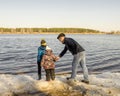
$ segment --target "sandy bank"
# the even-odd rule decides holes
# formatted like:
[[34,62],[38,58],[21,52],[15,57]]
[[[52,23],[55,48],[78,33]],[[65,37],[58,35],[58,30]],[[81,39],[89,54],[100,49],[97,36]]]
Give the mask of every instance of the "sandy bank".
[[82,79],[82,75],[78,75],[77,77],[77,81],[70,81],[66,80],[66,76],[57,76],[57,77],[55,81],[47,82],[43,79],[39,81],[34,79],[30,76],[24,75],[9,75],[1,74],[0,77],[0,96],[120,96],[120,73],[105,73],[101,74],[95,75],[90,75],[90,84],[85,84],[79,81]]

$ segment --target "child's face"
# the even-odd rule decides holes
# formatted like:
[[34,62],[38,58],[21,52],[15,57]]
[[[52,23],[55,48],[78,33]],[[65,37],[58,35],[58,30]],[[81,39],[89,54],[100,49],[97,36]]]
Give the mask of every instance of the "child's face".
[[49,55],[51,55],[52,51],[53,50],[46,50],[46,54]]

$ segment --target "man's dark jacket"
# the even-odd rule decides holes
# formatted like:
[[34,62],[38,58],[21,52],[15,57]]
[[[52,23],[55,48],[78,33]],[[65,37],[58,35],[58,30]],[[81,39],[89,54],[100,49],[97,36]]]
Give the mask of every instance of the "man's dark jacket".
[[64,41],[63,45],[64,43],[65,45],[64,50],[61,52],[59,56],[62,57],[67,51],[68,49],[72,54],[73,55],[74,55],[80,52],[85,51],[85,49],[81,46],[80,45],[80,44],[73,39],[71,38],[65,38]]

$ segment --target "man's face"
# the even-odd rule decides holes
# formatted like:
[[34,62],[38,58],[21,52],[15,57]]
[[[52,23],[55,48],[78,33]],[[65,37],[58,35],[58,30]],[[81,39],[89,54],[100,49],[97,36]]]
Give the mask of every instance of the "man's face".
[[65,43],[64,42],[65,37],[63,36],[59,38],[59,40],[61,43]]

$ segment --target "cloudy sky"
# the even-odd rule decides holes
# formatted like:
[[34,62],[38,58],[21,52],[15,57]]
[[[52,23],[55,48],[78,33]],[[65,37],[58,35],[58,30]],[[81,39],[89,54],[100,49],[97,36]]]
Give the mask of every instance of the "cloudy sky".
[[120,30],[120,0],[0,0],[0,27],[44,27],[73,27],[86,28],[95,29],[103,31],[109,31],[116,30],[114,31]]

